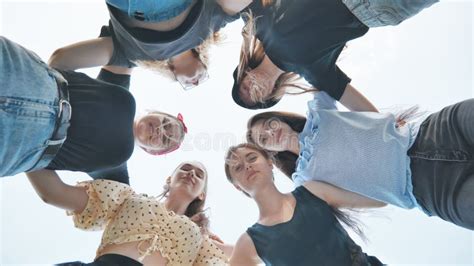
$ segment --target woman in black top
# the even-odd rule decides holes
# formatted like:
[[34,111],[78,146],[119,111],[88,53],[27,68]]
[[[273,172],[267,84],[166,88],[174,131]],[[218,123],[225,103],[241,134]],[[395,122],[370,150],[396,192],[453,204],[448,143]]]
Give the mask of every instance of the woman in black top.
[[[103,27],[99,38],[78,43],[55,50],[49,65],[63,69],[74,69],[104,65],[122,67],[130,73],[132,68],[138,65],[149,68],[178,81],[186,89],[193,87],[207,79],[208,51],[210,45],[219,41],[218,31],[228,23],[235,20],[238,16],[231,16],[222,10],[230,1],[201,0],[147,1],[128,1],[106,0],[110,16],[109,26]],[[168,12],[165,17],[159,15],[167,11],[162,8],[175,10],[177,12]]]
[[285,194],[278,191],[273,182],[272,163],[268,154],[263,150],[251,144],[242,144],[229,148],[226,158],[225,172],[228,179],[236,188],[255,200],[259,209],[259,220],[242,235],[237,242],[230,260],[230,265],[256,265],[263,262],[268,265],[382,265],[376,257],[367,256],[353,241],[342,227],[337,218],[352,226],[355,226],[348,216],[331,206],[344,207],[357,205],[367,207],[378,207],[378,203],[367,199],[363,199],[352,193],[338,189],[326,183],[311,181],[298,188],[291,193]]
[[[0,176],[8,176],[27,171],[42,169],[79,171],[91,173],[92,177],[105,178],[98,171],[109,171],[118,169],[120,173],[109,179],[129,183],[124,164],[132,154],[135,143],[149,153],[157,155],[173,151],[179,147],[187,130],[181,116],[176,117],[160,112],[151,112],[135,120],[135,100],[128,90],[130,76],[117,74],[103,69],[96,80],[82,73],[71,71],[63,71],[51,69],[32,52],[5,38],[0,37],[0,59],[2,83],[0,94],[0,106],[3,111],[1,133],[2,143],[0,156],[2,160]],[[23,132],[23,127],[43,128],[48,132],[47,136],[27,132]],[[45,123],[37,117],[51,115],[45,111],[49,105],[53,110],[53,123]],[[54,131],[59,127],[56,125],[68,123],[68,127],[60,127],[65,133],[61,140],[54,139]],[[58,86],[68,94],[68,104],[62,104],[58,99]],[[40,93],[31,93],[31,85],[22,84],[31,80]],[[61,110],[69,109],[68,117],[61,116]],[[55,152],[49,152],[51,147],[55,147]],[[23,154],[12,153],[17,150]],[[39,139],[34,142],[25,140]],[[17,65],[11,65],[15,59]],[[57,79],[58,83],[50,82]],[[13,115],[18,118],[12,120]],[[25,126],[25,121],[30,121]]]
[[[305,78],[315,89],[325,91],[352,111],[377,111],[373,105],[350,84],[351,79],[335,64],[339,55],[349,41],[363,36],[371,27],[397,24],[439,0],[422,0],[418,1],[406,0],[393,1],[377,0],[364,1],[352,0],[256,0],[254,1],[239,1],[244,3],[234,11],[249,13],[247,24],[243,31],[244,41],[242,45],[240,64],[234,73],[234,85],[231,93],[235,102],[243,107],[253,109],[268,108],[276,104],[290,88],[293,95],[316,90],[301,86],[295,81],[298,75]],[[246,9],[242,10],[247,5]]]

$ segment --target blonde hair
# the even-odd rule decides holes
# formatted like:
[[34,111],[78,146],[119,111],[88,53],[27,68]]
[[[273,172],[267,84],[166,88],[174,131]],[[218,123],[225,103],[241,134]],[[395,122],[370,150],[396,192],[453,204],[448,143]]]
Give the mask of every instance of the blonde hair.
[[[197,58],[208,68],[209,62],[209,52],[211,45],[216,45],[222,42],[224,35],[219,32],[214,32],[198,46],[194,48],[190,49]],[[164,60],[138,60],[133,62],[140,67],[144,68],[161,75],[172,80],[175,80],[175,76],[171,68],[170,59]]]
[[[237,68],[237,79],[236,77],[237,84],[241,84],[242,80],[249,74],[249,70],[257,67],[263,60],[266,54],[262,43],[256,36],[256,28],[255,23],[258,17],[254,17],[251,11],[241,14],[247,21],[242,30],[243,41],[241,48],[239,64]],[[265,101],[278,101],[286,94],[297,95],[305,93],[318,91],[318,90],[309,86],[302,84],[301,77],[297,74],[293,72],[285,72],[279,76],[275,83],[275,86],[271,93],[267,99],[260,99],[252,97],[255,102],[265,103]],[[271,0],[262,0],[262,4],[265,6],[274,2]],[[258,86],[258,80],[254,79]]]

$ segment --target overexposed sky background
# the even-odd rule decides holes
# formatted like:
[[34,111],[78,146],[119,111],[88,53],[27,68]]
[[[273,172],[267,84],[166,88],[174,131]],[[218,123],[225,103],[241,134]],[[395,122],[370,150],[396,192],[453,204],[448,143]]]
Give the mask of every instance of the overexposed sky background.
[[[129,162],[132,187],[138,192],[156,195],[160,193],[165,179],[180,162],[186,160],[199,160],[207,166],[210,176],[208,202],[212,230],[227,242],[232,243],[257,219],[257,208],[253,201],[240,194],[227,182],[224,172],[224,154],[228,146],[243,142],[247,119],[259,111],[251,111],[240,108],[231,100],[232,72],[238,61],[242,22],[237,21],[225,27],[226,40],[211,52],[210,80],[187,93],[179,85],[145,70],[136,69],[133,75],[131,89],[137,101],[138,113],[147,109],[155,109],[173,114],[182,113],[189,130],[181,149],[166,156],[153,157],[137,148]],[[471,0],[446,0],[431,7],[420,14],[396,27],[388,27],[370,30],[367,35],[352,42],[341,57],[339,65],[353,80],[353,84],[381,109],[418,104],[425,110],[436,111],[445,106],[473,96],[473,4]],[[43,203],[36,194],[24,174],[0,179],[0,265],[50,264],[78,260],[86,262],[92,261],[100,241],[101,232],[85,232],[73,227],[72,219],[61,210]],[[474,242],[473,233],[436,218],[428,218],[420,211],[387,207],[382,209],[368,212],[361,215],[369,241],[365,243],[355,238],[366,252],[379,258],[385,263],[404,265],[409,264],[474,265]],[[75,42],[96,37],[109,18],[104,2],[100,0],[76,1],[12,1],[0,0],[0,34],[36,52],[46,61],[56,48]],[[288,96],[271,109],[305,113],[308,96]],[[90,178],[82,173],[60,172],[64,181],[71,184]],[[281,173],[275,172],[277,185],[284,191],[292,191],[292,185]],[[93,77],[97,74],[98,68],[83,71]]]

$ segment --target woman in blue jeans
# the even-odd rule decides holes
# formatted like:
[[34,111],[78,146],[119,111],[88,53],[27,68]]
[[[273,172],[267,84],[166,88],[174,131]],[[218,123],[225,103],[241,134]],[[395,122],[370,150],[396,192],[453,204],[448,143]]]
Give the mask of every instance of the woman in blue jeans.
[[207,70],[210,45],[220,41],[218,31],[228,23],[234,21],[239,16],[231,16],[224,11],[232,1],[228,0],[154,0],[133,1],[123,0],[105,0],[110,16],[109,26],[104,26],[99,37],[67,46],[55,51],[49,62],[53,67],[73,70],[81,68],[106,65],[121,68],[122,72],[131,73],[132,68],[139,66],[151,69],[179,82],[184,89],[189,89],[205,81],[208,77]]
[[300,76],[304,78],[317,90],[325,91],[349,109],[355,111],[374,111],[378,110],[350,84],[351,80],[336,64],[339,56],[347,42],[363,36],[370,28],[398,24],[430,6],[439,0],[279,0],[246,0],[233,10],[243,14],[247,23],[242,32],[243,40],[239,65],[234,72],[234,84],[232,90],[232,96],[235,102],[244,108],[255,109],[268,108],[274,105],[286,94],[300,94],[316,90],[300,84],[298,80]]
[[298,186],[309,180],[323,181],[342,189],[370,199],[408,209],[418,207],[430,216],[435,216],[470,230],[474,229],[474,99],[469,99],[447,107],[423,119],[408,121],[403,117],[396,117],[392,114],[371,112],[341,112],[336,109],[335,100],[324,92],[317,92],[314,100],[308,103],[309,110],[307,118],[297,114],[280,112],[268,112],[259,114],[249,119],[247,140],[274,153],[275,163]]
[[183,140],[186,130],[182,117],[176,117],[160,112],[151,112],[135,120],[135,100],[128,90],[129,75],[118,75],[102,69],[99,79],[93,79],[84,74],[71,71],[58,71],[47,66],[37,55],[4,37],[0,37],[0,177],[11,176],[19,173],[41,169],[81,171],[89,173],[96,178],[103,178],[104,171],[118,170],[111,179],[128,184],[128,175],[124,164],[132,154],[135,143],[150,154],[162,154],[175,150]]

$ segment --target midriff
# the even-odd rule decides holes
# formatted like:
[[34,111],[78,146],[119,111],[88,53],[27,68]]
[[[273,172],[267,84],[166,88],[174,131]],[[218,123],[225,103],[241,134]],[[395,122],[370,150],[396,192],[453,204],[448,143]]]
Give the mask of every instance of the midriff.
[[[109,244],[103,248],[98,256],[106,254],[119,254],[133,259],[139,261],[139,259],[142,255],[139,252],[139,244],[140,246],[140,250],[144,251],[150,247],[150,243],[147,243],[147,241],[135,241],[131,242],[117,244]],[[162,256],[160,252],[157,251],[147,255],[141,263],[146,266],[164,266],[167,264],[168,260]]]
[[122,22],[130,27],[134,27],[148,29],[158,31],[170,31],[175,29],[181,25],[185,20],[189,14],[194,5],[196,4],[197,0],[194,0],[192,4],[184,11],[182,13],[175,17],[165,21],[155,22],[150,22],[140,21],[133,18],[129,17]]

